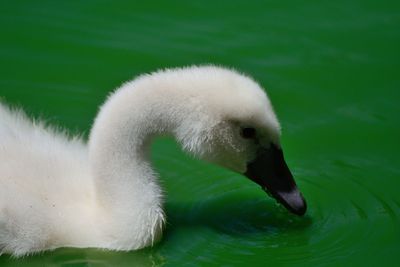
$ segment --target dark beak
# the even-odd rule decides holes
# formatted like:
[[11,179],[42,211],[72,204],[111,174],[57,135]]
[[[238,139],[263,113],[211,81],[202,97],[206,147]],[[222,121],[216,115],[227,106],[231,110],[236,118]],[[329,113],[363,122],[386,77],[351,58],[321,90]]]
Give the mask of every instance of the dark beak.
[[252,162],[248,163],[245,175],[253,181],[260,185],[264,191],[271,194],[275,199],[293,213],[302,216],[306,212],[307,206],[304,198],[298,189],[291,173],[284,159],[282,150],[272,143],[268,149],[263,148],[259,150],[256,158]]

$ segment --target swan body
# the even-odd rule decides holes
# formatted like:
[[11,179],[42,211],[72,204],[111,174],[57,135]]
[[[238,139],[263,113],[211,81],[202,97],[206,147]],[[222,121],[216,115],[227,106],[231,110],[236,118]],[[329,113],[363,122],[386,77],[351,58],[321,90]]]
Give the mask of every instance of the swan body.
[[[193,67],[164,70],[144,75],[124,84],[110,95],[96,118],[87,144],[79,137],[72,137],[41,122],[29,119],[22,111],[11,109],[0,103],[0,253],[8,253],[19,256],[60,247],[95,247],[114,250],[133,250],[152,245],[161,238],[165,217],[163,210],[163,194],[159,184],[157,174],[152,168],[149,159],[149,147],[153,138],[159,135],[173,135],[186,151],[198,157],[223,166],[239,173],[250,173],[248,176],[267,190],[257,178],[257,172],[249,172],[249,162],[257,158],[258,146],[268,147],[272,144],[279,148],[280,127],[268,97],[259,85],[250,78],[233,70],[212,66]],[[257,128],[257,143],[248,136],[243,137],[240,129],[250,126]],[[289,209],[298,204],[282,198],[290,202]]]

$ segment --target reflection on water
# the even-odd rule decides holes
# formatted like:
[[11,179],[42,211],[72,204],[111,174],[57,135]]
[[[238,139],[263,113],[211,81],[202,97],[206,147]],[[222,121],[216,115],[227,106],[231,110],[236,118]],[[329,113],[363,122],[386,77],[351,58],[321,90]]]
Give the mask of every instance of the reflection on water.
[[0,259],[0,266],[15,267],[24,265],[31,266],[86,266],[119,266],[123,267],[128,266],[141,266],[148,267],[157,266],[162,266],[166,260],[161,255],[151,249],[147,249],[134,252],[124,252],[104,251],[97,249],[86,249],[62,248],[51,252],[47,252],[36,255],[30,256],[20,259],[15,259],[8,256],[2,256]]
[[237,193],[213,197],[215,198],[210,197],[206,200],[193,203],[167,203],[167,213],[170,214],[169,219],[170,224],[177,228],[184,227],[207,227],[215,231],[225,234],[243,236],[248,235],[253,238],[258,235],[267,236],[284,234],[292,230],[300,230],[308,227],[311,223],[311,218],[307,216],[303,217],[298,217],[290,214],[280,205],[274,204],[274,200],[268,201],[265,199],[255,199],[254,197]]
[[[204,201],[185,203],[167,203],[167,212],[169,220],[162,246],[173,246],[184,255],[191,253],[198,253],[203,257],[198,259],[198,263],[207,264],[219,262],[221,253],[226,253],[234,264],[234,258],[247,255],[254,255],[251,261],[258,262],[257,254],[270,249],[278,249],[289,246],[307,247],[309,237],[305,235],[297,235],[310,226],[312,221],[310,217],[300,218],[290,214],[282,207],[264,199],[256,199],[248,195],[244,195],[238,194],[230,194],[211,197]],[[183,259],[179,257],[177,261],[171,258],[169,262],[179,262]]]

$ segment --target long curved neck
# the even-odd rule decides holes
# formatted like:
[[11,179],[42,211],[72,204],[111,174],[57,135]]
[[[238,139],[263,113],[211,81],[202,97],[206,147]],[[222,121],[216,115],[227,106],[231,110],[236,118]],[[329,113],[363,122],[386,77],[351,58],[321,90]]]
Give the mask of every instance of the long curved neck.
[[171,103],[158,103],[153,99],[147,98],[145,94],[140,94],[140,88],[123,87],[111,96],[102,108],[96,120],[90,136],[89,153],[91,168],[95,180],[96,192],[102,206],[114,212],[120,212],[132,213],[132,208],[136,214],[141,209],[140,205],[150,205],[161,206],[161,191],[158,184],[156,175],[151,167],[149,159],[149,148],[153,136],[173,132],[173,127],[166,122],[166,117],[172,114],[159,113],[160,105],[171,105]]
[[96,119],[89,138],[89,159],[100,213],[105,213],[103,224],[108,236],[118,236],[119,246],[124,247],[138,248],[150,244],[160,236],[164,218],[162,206],[163,198],[156,174],[153,170],[149,158],[149,151],[152,139],[158,135],[172,134],[180,142],[184,149],[196,154],[202,150],[203,140],[207,138],[208,127],[213,125],[212,120],[207,116],[195,89],[189,87],[195,82],[190,80],[181,81],[181,77],[169,76],[145,76],[125,84],[113,94],[109,98],[102,107]]
[[[102,107],[97,117],[89,138],[89,154],[91,169],[95,182],[96,192],[100,205],[110,212],[122,214],[131,214],[136,217],[142,213],[152,209],[160,210],[162,203],[162,192],[158,184],[157,176],[151,167],[149,159],[149,148],[153,137],[157,135],[172,134],[189,150],[194,151],[196,136],[203,136],[197,130],[203,127],[195,127],[208,119],[204,117],[191,117],[200,114],[199,110],[192,112],[193,108],[196,104],[191,96],[190,90],[183,90],[177,85],[151,79],[145,77],[126,84],[112,94]],[[185,140],[189,135],[192,140]]]

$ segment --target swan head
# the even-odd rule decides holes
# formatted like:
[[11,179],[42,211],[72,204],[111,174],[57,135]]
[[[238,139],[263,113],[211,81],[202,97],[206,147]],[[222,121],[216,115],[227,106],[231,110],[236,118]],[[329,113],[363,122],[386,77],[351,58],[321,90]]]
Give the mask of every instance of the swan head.
[[265,191],[294,214],[303,215],[306,210],[306,202],[298,189],[291,173],[285,162],[280,141],[280,125],[267,95],[260,85],[251,78],[232,70],[211,66],[181,70],[188,75],[181,75],[182,80],[193,74],[191,78],[197,81],[190,80],[196,87],[185,102],[190,106],[190,112],[185,113],[185,118],[176,131],[175,135],[186,150],[203,159],[240,173],[259,185]]

